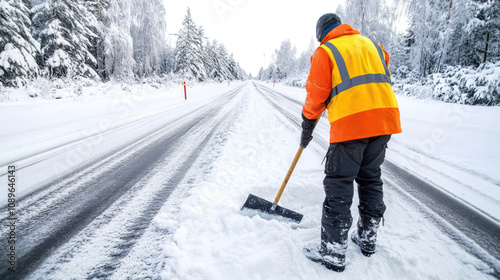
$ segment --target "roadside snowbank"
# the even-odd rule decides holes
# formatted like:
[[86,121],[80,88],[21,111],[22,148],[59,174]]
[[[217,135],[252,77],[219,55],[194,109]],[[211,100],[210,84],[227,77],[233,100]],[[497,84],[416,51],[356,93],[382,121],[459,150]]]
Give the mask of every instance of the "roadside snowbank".
[[439,73],[433,74],[423,80],[425,82],[418,81],[411,77],[403,80],[394,79],[394,88],[400,95],[415,96],[422,99],[434,99],[454,103],[478,105],[500,105],[500,61],[494,64],[490,63],[481,64],[478,68],[450,67],[443,73]]
[[[148,88],[148,94],[153,93],[163,93],[172,91],[178,89],[183,86],[183,80],[174,75],[168,75],[164,77],[153,77],[145,78],[141,81],[125,82],[116,82],[112,81],[104,83],[81,77],[77,77],[73,79],[62,78],[51,80],[44,78],[40,78],[30,81],[24,86],[18,88],[12,87],[4,87],[0,85],[0,103],[5,102],[28,102],[58,99],[71,99],[77,101],[100,98],[120,98],[124,95],[129,95]],[[186,81],[188,89],[208,85],[225,85],[225,82],[220,83],[212,82],[200,83],[196,82]],[[232,81],[231,84],[235,85],[241,83],[241,81]]]

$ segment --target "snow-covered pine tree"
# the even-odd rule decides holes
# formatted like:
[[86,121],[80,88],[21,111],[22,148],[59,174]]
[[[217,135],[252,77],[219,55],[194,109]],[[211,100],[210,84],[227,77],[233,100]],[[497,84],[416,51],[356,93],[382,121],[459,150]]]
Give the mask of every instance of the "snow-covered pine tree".
[[270,80],[279,80],[281,76],[280,77],[280,72],[279,68],[276,67],[275,64],[271,64],[268,68],[267,73],[267,79]]
[[236,78],[237,80],[241,80],[248,79],[250,74],[251,77],[251,73],[249,74],[246,73],[241,66],[239,62],[236,62],[237,75]]
[[[21,0],[21,1],[28,10],[30,10],[32,7],[32,0]],[[10,1],[5,1],[8,2]],[[17,0],[16,2],[18,2]]]
[[228,77],[228,80],[236,80],[241,79],[240,74],[241,76],[241,70],[238,65],[234,59],[234,55],[231,53],[228,58],[228,68],[230,75],[230,77]]
[[442,71],[444,65],[472,65],[476,66],[485,61],[485,55],[489,47],[493,47],[491,61],[498,61],[498,57],[500,37],[500,25],[499,21],[500,5],[499,1],[483,0],[447,0],[443,1],[433,0],[412,0],[409,4],[411,22],[410,29],[413,43],[411,47],[410,62],[414,72],[424,75]]
[[29,16],[29,11],[24,2],[24,1],[11,0],[0,2],[0,82],[5,86],[20,86],[38,74],[39,68],[34,57],[39,53],[39,44],[33,38],[30,33],[31,22]]
[[465,65],[472,65],[476,66],[487,61],[495,62],[500,60],[500,1],[480,0],[472,1],[477,4],[477,7],[475,17],[473,18],[464,26],[462,34],[462,44],[461,48],[464,55],[461,59],[461,63]]
[[[103,42],[104,38],[104,15],[105,11],[109,6],[109,0],[82,0],[82,3],[86,8],[89,12],[93,14],[97,22],[97,29],[93,30],[97,36],[89,39],[91,43],[92,47],[90,51],[97,60],[97,72],[100,76],[102,78],[106,80],[107,79],[106,74],[104,68],[103,60],[104,50]],[[123,0],[128,1],[130,0]]]
[[[343,23],[347,23],[360,31],[361,35],[368,37],[374,41],[387,47],[389,44],[394,33],[394,23],[396,16],[395,12],[397,9],[388,6],[385,0],[352,0],[350,1],[346,1],[346,6],[337,10],[341,18]],[[400,1],[395,1],[392,5],[396,5]]]
[[447,0],[449,4],[445,20],[444,28],[441,29],[441,38],[439,48],[436,53],[440,57],[438,70],[445,70],[444,65],[460,65],[463,53],[462,45],[462,41],[468,41],[468,36],[463,32],[466,25],[476,16],[478,9],[477,4],[469,0]]
[[[453,28],[452,11],[455,10],[453,6],[453,0],[441,1],[444,2],[443,13],[439,22],[439,26],[435,26],[439,33],[439,37],[437,41],[437,48],[433,59],[436,60],[435,67],[431,70],[434,72],[440,72],[443,64],[447,60],[448,52],[450,45],[450,39],[452,32]],[[461,0],[455,0],[455,5],[457,2]]]
[[[201,50],[203,55],[202,58],[204,65],[206,64],[206,50],[204,45],[205,33],[205,32],[202,26],[199,26],[197,30],[196,31],[196,36],[194,37],[195,41],[196,47]],[[207,72],[205,66],[205,75],[206,75],[205,79],[208,78]]]
[[483,63],[487,61],[496,62],[500,60],[500,3],[498,0],[494,1],[489,0],[488,5],[482,8],[478,16],[478,18],[485,21],[483,32],[483,34],[486,33],[486,37],[484,41],[484,52]]
[[406,78],[410,71],[410,65],[409,61],[410,57],[410,46],[414,45],[413,39],[413,35],[410,31],[406,33],[396,34],[393,39],[391,44],[390,57],[390,61],[389,68],[392,74],[399,78]]
[[295,57],[296,53],[296,49],[294,46],[292,47],[291,41],[288,39],[281,43],[280,48],[275,50],[274,56],[276,67],[279,70],[278,79],[282,79],[294,75],[296,72],[296,59]]
[[259,74],[259,79],[262,80],[278,80],[279,78],[279,71],[276,67],[275,63],[272,63],[265,69],[262,68]]
[[264,71],[265,72],[263,67],[262,66],[259,70],[259,72],[256,78],[258,79],[256,80],[264,80],[264,75],[265,75]]
[[443,13],[445,13],[446,2],[435,0],[411,0],[409,4],[410,15],[411,17],[410,30],[413,35],[412,41],[415,43],[411,46],[410,61],[413,71],[418,74],[424,76],[431,73],[436,65],[436,58],[435,54],[439,45],[440,27],[442,25]]
[[190,9],[188,9],[181,28],[179,32],[179,37],[176,44],[175,53],[175,68],[174,72],[179,74],[187,79],[194,79],[198,81],[205,81],[207,77],[203,60],[204,58],[204,53],[200,43],[203,39],[199,38],[201,34],[192,19]]
[[110,1],[111,0],[83,0],[83,5],[86,7],[89,12],[93,14],[95,18],[99,21],[104,21],[104,11],[108,8]]
[[206,58],[206,66],[207,74],[209,78],[219,82],[227,80],[242,79],[245,75],[239,64],[234,60],[233,54],[228,55],[227,51],[223,44],[218,44],[215,39],[212,44],[207,44],[205,48]]
[[138,77],[145,77],[154,74],[161,74],[162,55],[165,51],[166,46],[165,33],[166,27],[165,8],[162,0],[151,0],[147,1],[141,0],[133,0],[132,11],[131,9],[132,21],[131,32],[133,41],[134,51],[133,51],[135,62],[135,72]]
[[97,22],[94,16],[81,4],[80,0],[47,0],[37,5],[32,8],[33,18],[33,26],[32,31],[34,38],[41,44],[41,55],[38,59],[39,63],[49,77],[57,77],[66,76],[73,77],[78,75],[93,78],[99,78],[95,70],[97,65],[97,61],[92,52],[93,47],[91,41],[97,36],[93,30],[97,29]]
[[315,51],[318,46],[318,43],[313,39],[312,38],[307,49],[301,53],[301,54],[297,60],[297,69],[300,75],[301,74],[306,74],[309,72],[310,68],[310,60]]
[[442,11],[438,20],[436,28],[439,32],[439,36],[434,57],[436,64],[432,72],[440,72],[444,70],[443,65],[458,65],[461,57],[461,44],[462,38],[466,41],[470,39],[470,33],[468,36],[464,29],[475,16],[478,12],[479,9],[477,1],[465,0],[448,0],[437,3],[434,3],[434,8]]
[[173,48],[168,44],[167,44],[162,55],[162,61],[161,72],[164,73],[170,73],[174,71],[175,61],[174,48]]
[[217,57],[216,55],[216,51],[217,43],[214,39],[213,43],[207,42],[204,48],[205,52],[204,51],[205,55],[203,60],[205,65],[205,69],[207,74],[207,78],[211,79],[215,81],[221,81],[221,74],[219,70]]
[[224,80],[229,80],[233,79],[233,76],[230,70],[230,66],[229,55],[227,50],[223,44],[219,44],[216,50],[216,58],[217,56],[219,70],[221,74],[221,79]]
[[131,21],[129,0],[110,0],[107,9],[103,11],[103,20],[104,28],[100,45],[103,51],[100,60],[100,68],[103,71],[102,76],[106,79],[127,80],[133,77],[134,58],[133,57],[133,44],[130,32],[130,27]]

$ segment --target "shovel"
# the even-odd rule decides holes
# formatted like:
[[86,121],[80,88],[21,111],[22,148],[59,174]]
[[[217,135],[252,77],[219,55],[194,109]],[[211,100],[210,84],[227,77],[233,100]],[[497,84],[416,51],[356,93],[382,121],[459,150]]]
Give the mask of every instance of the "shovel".
[[246,209],[244,208],[258,210],[262,212],[267,214],[280,216],[287,218],[296,223],[300,223],[303,217],[303,215],[294,211],[285,208],[277,205],[292,173],[302,153],[303,149],[302,147],[299,147],[295,157],[281,186],[279,190],[273,203],[257,196],[250,194],[247,199],[241,210]]
[[[277,205],[293,171],[303,151],[303,148],[299,146],[299,148],[282,184],[277,194],[273,203],[264,199],[251,194],[250,193],[245,203],[240,210],[246,209],[244,208],[258,210],[266,214],[281,216],[287,218],[296,223],[300,223],[304,215],[289,209]],[[319,116],[313,129],[313,131],[319,122],[320,118]]]

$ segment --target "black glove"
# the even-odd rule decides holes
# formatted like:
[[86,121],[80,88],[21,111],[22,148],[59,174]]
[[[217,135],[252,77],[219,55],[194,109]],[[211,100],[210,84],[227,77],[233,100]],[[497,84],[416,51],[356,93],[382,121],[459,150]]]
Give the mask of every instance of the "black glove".
[[301,141],[300,145],[304,150],[308,145],[309,143],[313,138],[312,134],[316,124],[317,120],[317,119],[312,120],[308,119],[302,113],[302,120],[303,118],[302,127],[303,131],[302,129]]

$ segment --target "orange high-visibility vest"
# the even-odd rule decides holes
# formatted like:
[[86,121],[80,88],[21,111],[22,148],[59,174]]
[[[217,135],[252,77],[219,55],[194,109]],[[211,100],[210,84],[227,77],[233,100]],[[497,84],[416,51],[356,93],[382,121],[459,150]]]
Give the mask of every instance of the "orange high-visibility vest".
[[376,136],[401,133],[400,114],[396,98],[391,85],[391,74],[386,65],[382,48],[367,38],[360,35],[350,35],[335,38],[324,43],[320,47],[324,49],[333,62],[332,77],[332,89],[329,97],[326,102],[331,128],[330,142],[334,143]]

